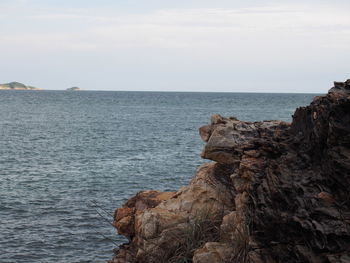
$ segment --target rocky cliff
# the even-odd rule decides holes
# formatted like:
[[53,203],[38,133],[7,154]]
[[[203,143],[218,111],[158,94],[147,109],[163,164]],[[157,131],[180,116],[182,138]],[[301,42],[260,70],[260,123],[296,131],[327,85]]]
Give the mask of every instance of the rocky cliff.
[[129,238],[129,243],[121,246],[114,257],[110,262],[116,263],[137,262],[186,262],[205,263],[228,262],[311,262],[315,263],[330,262],[350,262],[350,80],[343,82],[337,82],[326,96],[315,97],[310,106],[298,108],[294,114],[292,123],[277,121],[249,122],[240,121],[233,117],[227,119],[215,114],[211,120],[211,124],[200,128],[200,136],[206,143],[201,157],[214,161],[200,167],[190,183],[176,192],[143,191],[131,198],[120,208],[115,211],[114,224],[120,234]]

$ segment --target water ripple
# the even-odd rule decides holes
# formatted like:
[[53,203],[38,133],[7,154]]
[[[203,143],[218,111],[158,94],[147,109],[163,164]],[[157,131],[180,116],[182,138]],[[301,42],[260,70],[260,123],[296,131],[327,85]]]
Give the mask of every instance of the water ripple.
[[[251,121],[267,119],[278,119],[289,121],[295,108],[309,103],[314,95],[292,94],[242,94],[208,93],[110,92],[0,91],[0,262],[56,262],[105,262],[112,257],[114,244],[125,242],[105,220],[100,217],[90,202],[94,200],[110,214],[128,198],[140,190],[153,189],[172,191],[187,183],[193,175],[197,166],[203,162],[199,156],[203,144],[198,135],[198,127],[207,123],[211,115],[217,113]],[[106,214],[107,220],[112,221],[112,217]]]

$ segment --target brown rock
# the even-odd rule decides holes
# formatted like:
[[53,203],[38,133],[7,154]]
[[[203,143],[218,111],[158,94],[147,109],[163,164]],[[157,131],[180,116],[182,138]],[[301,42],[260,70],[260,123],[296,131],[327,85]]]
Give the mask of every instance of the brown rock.
[[134,226],[135,224],[135,215],[139,213],[148,208],[151,208],[156,206],[161,202],[170,198],[174,196],[174,192],[145,191],[144,192],[140,192],[136,194],[136,196],[130,199],[126,202],[122,208],[116,209],[114,216],[114,220],[113,225],[118,229],[118,233],[125,236],[129,238],[134,236],[135,232]]
[[205,125],[207,126],[203,126],[199,128],[199,133],[203,141],[207,142],[209,139],[211,135],[212,131],[212,126],[210,125]]
[[177,193],[163,193],[155,191],[142,192],[127,201],[123,207],[116,210],[114,224],[120,233],[130,238],[130,242],[119,249],[113,262],[123,263],[130,262],[187,262],[250,262],[254,263],[271,262],[313,262],[350,262],[350,79],[334,86],[326,96],[317,96],[309,106],[298,108],[295,113],[292,124],[278,121],[244,122],[233,118],[224,118],[219,115],[212,116],[211,124],[200,128],[199,133],[206,143],[201,157],[215,161],[201,166],[188,186],[181,188]]
[[233,249],[231,245],[229,244],[222,243],[216,242],[209,242],[205,244],[203,248],[197,249],[194,253],[193,259],[193,263],[218,263],[227,262],[229,261],[231,256],[232,256]]
[[[159,262],[160,258],[175,258],[178,247],[186,246],[186,240],[205,231],[205,225],[211,225],[219,235],[219,227],[214,225],[219,224],[221,220],[217,222],[217,217],[221,217],[234,209],[233,192],[229,176],[232,170],[217,164],[215,162],[202,165],[198,170],[197,173],[188,186],[181,189],[178,192],[165,194],[155,191],[140,192],[135,197],[128,200],[123,207],[116,210],[114,225],[120,233],[132,239],[129,251],[139,262]],[[118,252],[115,258],[122,258]],[[199,229],[196,228],[200,225]]]
[[214,114],[216,115],[212,115],[211,118],[211,123],[212,125],[219,124],[225,124],[226,122],[222,116],[218,114]]

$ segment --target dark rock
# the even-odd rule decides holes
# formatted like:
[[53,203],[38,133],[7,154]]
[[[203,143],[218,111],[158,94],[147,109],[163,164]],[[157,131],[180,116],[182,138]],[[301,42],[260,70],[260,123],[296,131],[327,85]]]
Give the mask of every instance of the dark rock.
[[[337,82],[327,95],[316,97],[309,106],[298,108],[293,116],[293,123],[277,121],[247,122],[240,121],[233,117],[225,118],[219,115],[214,115],[211,120],[211,124],[200,128],[199,133],[206,143],[201,157],[215,161],[202,166],[189,185],[161,200],[157,197],[159,192],[147,192],[141,199],[140,195],[130,199],[122,208],[117,210],[114,223],[119,232],[130,238],[130,243],[121,248],[112,262],[159,262],[159,254],[168,256],[161,259],[185,260],[168,253],[174,251],[180,255],[184,251],[193,251],[185,258],[195,263],[218,262],[252,262],[256,263],[269,262],[298,262],[327,263],[350,262],[350,79],[345,82]],[[198,212],[209,208],[211,213],[219,216],[219,238],[202,240],[194,247],[189,248],[185,246],[188,236],[182,234],[188,230],[198,216]]]
[[[327,95],[315,98],[310,106],[297,109],[294,115],[292,124],[277,122],[267,122],[251,123],[236,121],[227,121],[226,125],[217,125],[212,127],[212,133],[201,156],[222,163],[238,163],[238,168],[236,174],[232,179],[238,192],[242,192],[242,179],[252,182],[250,186],[246,185],[249,198],[246,203],[246,220],[250,225],[250,238],[259,246],[259,252],[254,251],[255,262],[266,262],[266,254],[271,257],[268,262],[341,262],[339,258],[348,258],[350,253],[350,110],[349,80],[343,83],[336,83]],[[245,160],[252,157],[246,154],[248,149],[260,153],[245,165]],[[253,166],[252,163],[260,163],[260,166]]]
[[330,92],[337,92],[350,93],[350,79],[349,79],[344,82],[334,82],[334,87],[330,89],[329,93]]

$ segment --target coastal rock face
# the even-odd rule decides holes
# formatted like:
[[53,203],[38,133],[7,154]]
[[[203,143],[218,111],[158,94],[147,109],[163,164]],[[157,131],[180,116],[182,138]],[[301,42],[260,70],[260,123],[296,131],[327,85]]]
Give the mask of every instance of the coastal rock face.
[[219,240],[219,229],[222,217],[234,209],[232,182],[229,179],[229,174],[233,172],[230,167],[223,167],[214,162],[202,165],[198,170],[197,173],[188,186],[181,188],[177,193],[150,191],[140,192],[134,197],[128,200],[123,207],[116,210],[114,224],[117,228],[119,233],[127,237],[132,241],[129,244],[122,246],[112,262],[147,262],[167,262],[172,259],[174,263],[181,258],[192,257],[192,246],[200,247],[205,244],[205,241],[215,240]]
[[200,167],[190,183],[175,193],[164,193],[153,191],[142,192],[129,200],[123,207],[116,210],[114,224],[120,233],[129,238],[130,242],[121,246],[111,262],[193,262],[197,263],[214,262],[311,262],[315,263],[330,262],[350,262],[350,80],[343,83],[337,82],[327,95],[316,97],[309,106],[298,108],[294,114],[292,123],[276,121],[250,122],[240,121],[233,117],[227,118],[215,114],[211,120],[211,124],[200,128],[200,135],[206,143],[201,157],[214,161]]

